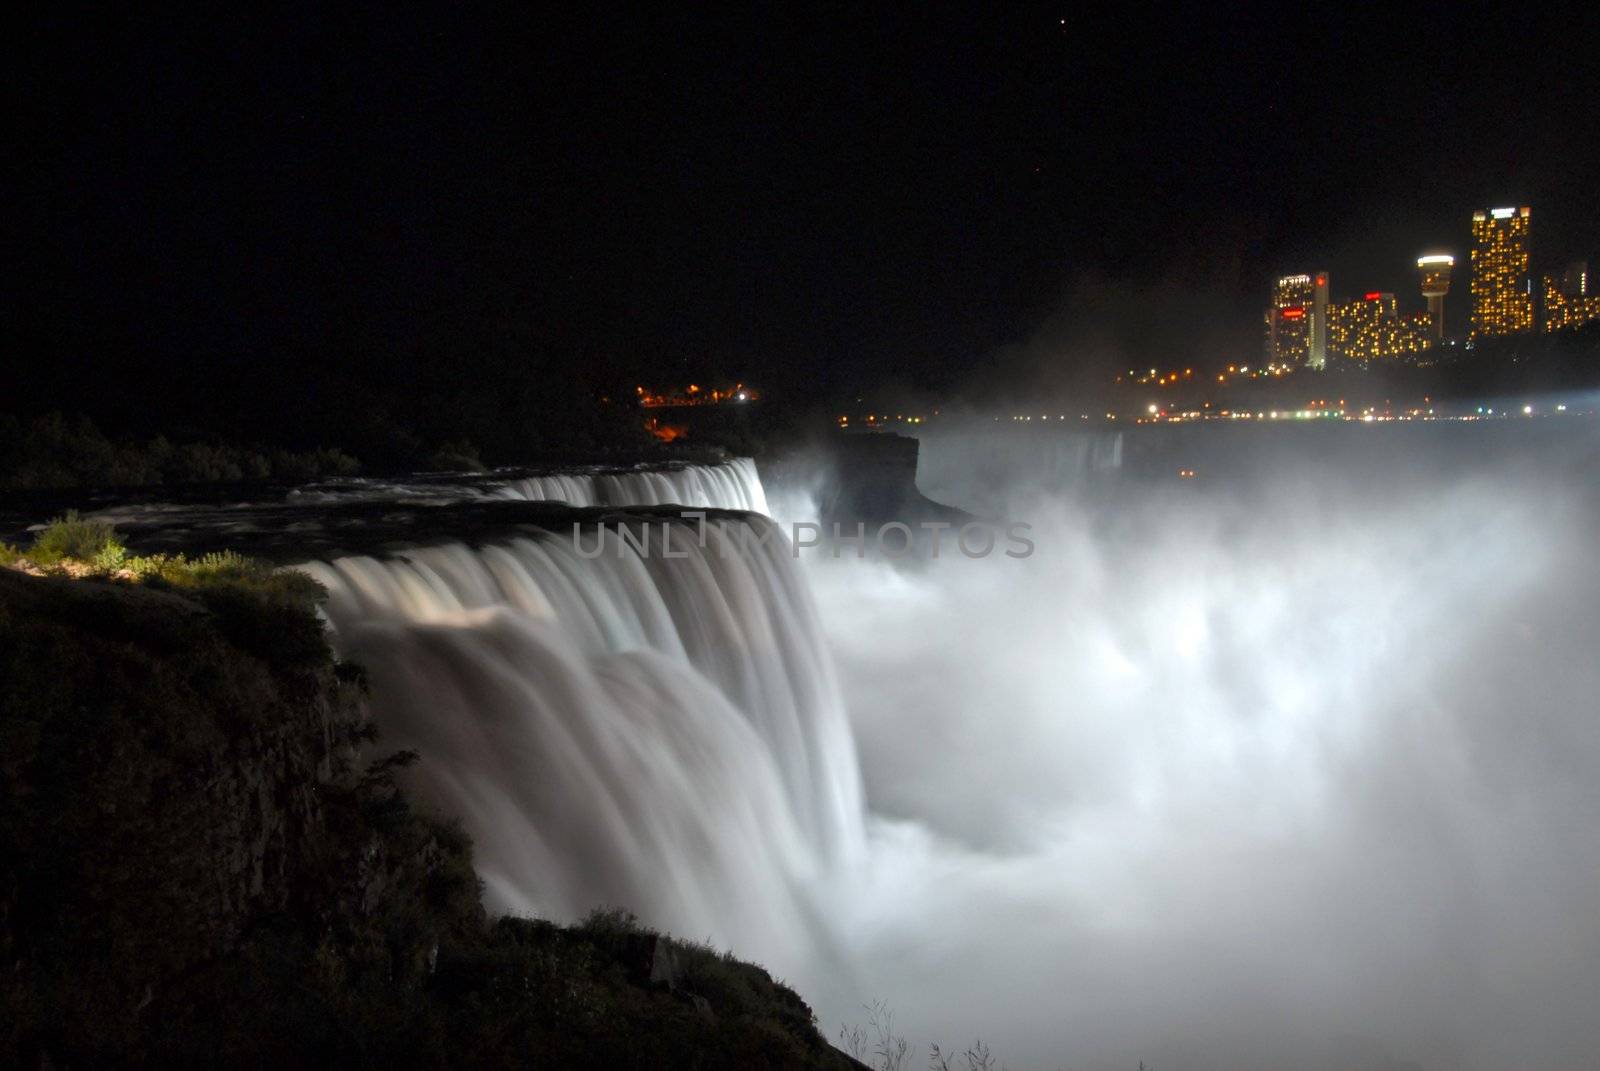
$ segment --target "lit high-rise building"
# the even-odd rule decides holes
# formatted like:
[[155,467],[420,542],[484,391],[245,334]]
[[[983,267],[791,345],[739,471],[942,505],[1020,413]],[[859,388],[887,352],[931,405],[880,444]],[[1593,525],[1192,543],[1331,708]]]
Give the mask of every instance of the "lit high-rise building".
[[1305,366],[1320,370],[1325,366],[1327,341],[1328,278],[1326,271],[1314,274],[1299,274],[1279,278],[1274,286],[1271,304],[1266,312],[1266,356],[1269,363],[1283,367]]
[[1473,216],[1473,246],[1471,257],[1472,334],[1474,338],[1522,333],[1533,329],[1533,302],[1528,272],[1530,207],[1499,208],[1475,212]]
[[1427,300],[1428,311],[1436,343],[1444,339],[1444,299],[1449,289],[1454,261],[1453,256],[1446,254],[1430,254],[1419,258],[1417,263],[1421,276],[1421,292]]
[[1434,342],[1433,320],[1428,312],[1402,318],[1398,313],[1398,304],[1394,293],[1370,292],[1359,299],[1329,306],[1329,351],[1336,356],[1352,360],[1371,361],[1415,356],[1429,349]]
[[1589,273],[1587,261],[1578,261],[1569,264],[1563,273],[1562,280],[1563,292],[1571,296],[1590,296],[1592,292],[1589,288]]
[[1554,332],[1600,319],[1600,294],[1590,294],[1588,278],[1587,262],[1578,262],[1568,266],[1560,277],[1547,273],[1543,278],[1543,320],[1545,332]]

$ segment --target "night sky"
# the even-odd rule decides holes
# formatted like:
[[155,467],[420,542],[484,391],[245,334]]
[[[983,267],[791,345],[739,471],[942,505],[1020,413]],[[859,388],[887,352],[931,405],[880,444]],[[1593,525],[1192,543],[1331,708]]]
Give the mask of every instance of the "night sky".
[[1335,296],[1391,288],[1417,308],[1412,260],[1426,249],[1466,254],[1470,210],[1493,204],[1533,204],[1536,267],[1600,253],[1596,16],[1547,4],[1501,17],[1463,7],[1337,16],[1303,5],[1255,11],[1214,4],[1202,18],[1115,6],[986,5],[962,11],[872,16],[855,5],[762,6],[737,16],[575,7],[559,20],[537,7],[373,8],[353,14],[285,4],[267,14],[38,16],[11,33],[4,308],[9,411],[64,407],[120,424],[267,425],[325,414],[402,389],[437,398],[516,380],[554,400],[618,383],[740,377],[779,394],[830,396],[897,384],[951,392],[1005,368],[1004,354],[1049,331],[1104,339],[1103,351],[1033,345],[1031,360],[1114,364],[1136,345],[1199,360],[1255,353],[1268,278],[1287,270],[1331,269]]

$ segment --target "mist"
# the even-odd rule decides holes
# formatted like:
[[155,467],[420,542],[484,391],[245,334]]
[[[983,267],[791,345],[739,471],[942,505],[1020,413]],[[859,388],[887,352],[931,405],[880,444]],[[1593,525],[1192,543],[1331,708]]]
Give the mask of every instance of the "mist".
[[[1600,571],[1592,550],[1599,520],[1593,431],[1492,433],[1476,438],[1349,427],[1334,437],[1211,437],[1199,480],[1177,480],[1169,462],[1200,442],[1171,437],[1112,480],[1040,478],[1040,467],[985,465],[995,442],[972,434],[923,439],[923,488],[949,504],[1032,523],[1035,555],[893,563],[814,554],[805,561],[856,734],[870,818],[867,863],[822,892],[846,960],[812,984],[824,1030],[860,1020],[862,1000],[887,1000],[914,1049],[986,1040],[1011,1068],[1456,1068],[1593,1066],[1600,1049],[1600,789],[1591,776],[1600,752],[1594,637],[1600,629]],[[1020,449],[1059,461],[1061,435]]]

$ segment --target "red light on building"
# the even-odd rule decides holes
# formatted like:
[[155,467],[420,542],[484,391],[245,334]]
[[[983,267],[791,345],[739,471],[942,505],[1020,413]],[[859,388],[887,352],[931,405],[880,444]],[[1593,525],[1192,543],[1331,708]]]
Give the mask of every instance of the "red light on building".
[[1382,292],[1369,292],[1364,295],[1365,300],[1371,301],[1380,299],[1382,296]]
[[1296,320],[1304,317],[1305,311],[1303,307],[1291,307],[1280,310],[1280,315],[1282,319],[1289,320]]
[[1320,274],[1316,278],[1316,285],[1319,287],[1327,285],[1327,276]]

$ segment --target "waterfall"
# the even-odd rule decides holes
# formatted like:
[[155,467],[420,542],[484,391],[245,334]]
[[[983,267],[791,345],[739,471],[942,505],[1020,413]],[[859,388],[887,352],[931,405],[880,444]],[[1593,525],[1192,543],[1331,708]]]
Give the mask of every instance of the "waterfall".
[[499,485],[499,496],[536,501],[562,501],[575,506],[640,506],[677,505],[742,510],[767,514],[767,502],[752,459],[742,458],[715,465],[691,465],[667,469],[643,469],[609,472],[552,474],[514,479]]
[[[623,906],[675,932],[791,956],[807,947],[811,913],[806,892],[821,872],[858,855],[863,841],[861,790],[854,746],[813,604],[784,538],[766,517],[752,515],[722,525],[656,521],[575,533],[537,532],[479,548],[456,544],[408,550],[386,559],[348,557],[302,566],[330,590],[325,611],[341,654],[367,667],[383,748],[418,751],[409,786],[428,805],[460,820],[474,841],[490,909],[571,920],[599,904]],[[684,469],[628,488],[665,496],[691,490],[764,501],[752,466],[715,483]]]
[[675,505],[769,513],[767,500],[753,459],[737,458],[722,463],[612,469],[593,468],[539,475],[507,477],[503,472],[487,476],[451,477],[446,475],[416,477],[405,480],[350,478],[326,481],[289,491],[287,501],[298,504],[356,501],[424,501],[498,499],[561,502],[577,507],[615,507]]

